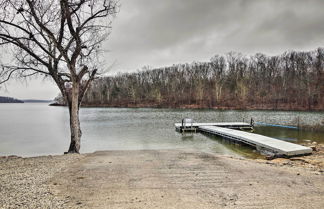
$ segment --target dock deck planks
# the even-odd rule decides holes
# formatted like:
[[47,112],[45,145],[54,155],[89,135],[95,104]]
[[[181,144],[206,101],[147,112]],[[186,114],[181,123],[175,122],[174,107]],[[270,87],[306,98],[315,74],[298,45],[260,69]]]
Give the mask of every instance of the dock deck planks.
[[[200,126],[211,126],[226,127],[243,128],[250,128],[252,127],[251,124],[242,122],[219,122],[217,123],[194,123],[193,122],[192,127],[197,128]],[[182,126],[182,124],[180,123],[176,123],[174,124],[176,128],[176,129],[180,129]]]
[[283,155],[290,156],[303,155],[313,153],[311,148],[296,144],[261,135],[242,131],[225,128],[209,125],[202,125],[197,127],[199,131],[208,133],[225,137],[245,143],[254,146],[258,148],[263,148],[269,150],[277,155]]

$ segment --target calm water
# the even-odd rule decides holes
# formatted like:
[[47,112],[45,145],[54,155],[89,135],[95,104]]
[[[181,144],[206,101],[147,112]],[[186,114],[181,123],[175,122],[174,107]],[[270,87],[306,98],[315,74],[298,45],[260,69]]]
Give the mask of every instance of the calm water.
[[[251,148],[230,144],[218,137],[212,137],[201,134],[188,134],[184,136],[175,131],[173,124],[185,117],[190,117],[199,122],[242,121],[248,121],[252,116],[255,120],[270,123],[295,124],[297,116],[302,123],[315,124],[322,123],[324,118],[324,112],[313,112],[236,111],[196,110],[159,109],[99,108],[83,108],[80,112],[82,130],[83,134],[81,148],[81,152],[92,152],[98,150],[121,150],[144,149],[170,149],[183,148],[223,154],[255,157],[256,155]],[[0,104],[0,155],[9,155],[32,156],[54,154],[62,154],[69,147],[69,135],[68,110],[64,107],[51,107],[46,104]],[[254,132],[300,144],[305,140],[324,142],[324,132],[299,131],[291,129],[271,127],[257,126]]]

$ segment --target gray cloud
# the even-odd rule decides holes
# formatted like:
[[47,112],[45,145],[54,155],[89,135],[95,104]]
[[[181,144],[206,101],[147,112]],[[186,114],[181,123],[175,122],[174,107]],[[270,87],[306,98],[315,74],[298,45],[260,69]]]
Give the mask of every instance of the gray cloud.
[[[214,55],[233,51],[237,51],[249,54],[260,52],[275,54],[291,49],[302,50],[309,50],[324,45],[324,11],[324,0],[120,0],[122,5],[120,12],[114,20],[112,34],[104,45],[107,52],[104,55],[106,66],[114,63],[112,73],[130,71],[138,69],[145,65],[150,65],[155,67],[195,61],[207,61]],[[45,84],[50,88],[37,88],[45,85],[35,80],[28,89],[12,82],[8,88],[11,95],[22,95],[26,98],[33,97],[50,98],[55,96],[53,85]]]
[[324,32],[324,14],[322,10],[324,6],[324,1],[320,0],[240,0],[176,0],[153,1],[149,0],[122,0],[121,11],[114,23],[112,36],[106,44],[106,48],[110,49],[111,53],[107,54],[107,59],[117,60],[114,71],[137,69],[144,65],[161,66],[181,62],[190,62],[196,60],[207,60],[215,54],[228,52],[232,50],[250,54],[255,52],[278,53],[291,49],[306,50],[322,46],[324,42],[323,36]]

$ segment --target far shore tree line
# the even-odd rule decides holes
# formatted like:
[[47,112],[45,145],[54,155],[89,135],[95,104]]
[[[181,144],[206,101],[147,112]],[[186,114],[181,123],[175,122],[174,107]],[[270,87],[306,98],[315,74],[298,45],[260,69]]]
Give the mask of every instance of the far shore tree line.
[[142,71],[134,73],[126,73],[110,77],[103,77],[95,81],[88,90],[83,101],[84,106],[142,107],[203,108],[234,109],[262,109],[305,110],[324,110],[324,48],[318,48],[317,50],[306,52],[289,51],[277,56],[269,56],[259,53],[252,56],[245,56],[240,53],[231,52],[223,56],[217,55],[211,58],[210,62],[196,62],[189,64],[181,64],[155,69],[145,67]]
[[6,97],[0,96],[0,103],[24,103],[24,101],[20,100],[10,97]]

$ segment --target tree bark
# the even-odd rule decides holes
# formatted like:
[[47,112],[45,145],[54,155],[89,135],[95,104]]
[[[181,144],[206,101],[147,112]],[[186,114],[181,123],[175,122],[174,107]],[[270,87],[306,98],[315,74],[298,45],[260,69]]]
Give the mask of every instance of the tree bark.
[[80,125],[79,114],[79,99],[80,93],[79,88],[79,84],[75,82],[72,87],[71,93],[70,100],[68,103],[69,107],[70,119],[70,125],[71,139],[70,146],[68,152],[69,153],[79,153],[80,151],[80,143],[82,134]]

